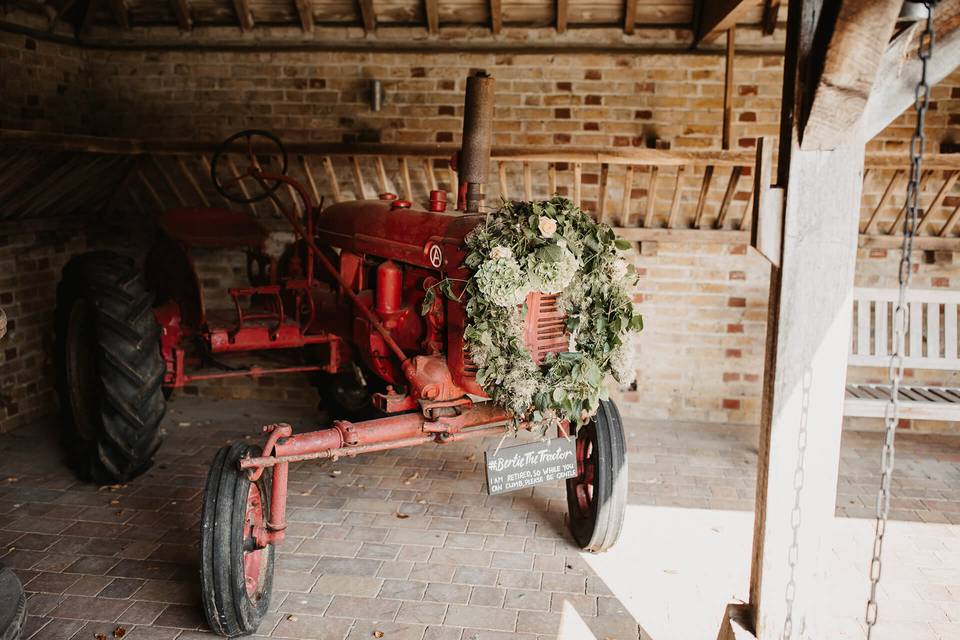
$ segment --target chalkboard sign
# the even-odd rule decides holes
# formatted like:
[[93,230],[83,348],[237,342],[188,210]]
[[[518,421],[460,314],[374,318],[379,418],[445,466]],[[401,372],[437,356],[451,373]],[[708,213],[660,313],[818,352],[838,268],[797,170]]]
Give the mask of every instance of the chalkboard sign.
[[577,472],[575,439],[560,438],[485,451],[485,463],[488,493],[494,495],[519,490],[547,482],[575,477]]

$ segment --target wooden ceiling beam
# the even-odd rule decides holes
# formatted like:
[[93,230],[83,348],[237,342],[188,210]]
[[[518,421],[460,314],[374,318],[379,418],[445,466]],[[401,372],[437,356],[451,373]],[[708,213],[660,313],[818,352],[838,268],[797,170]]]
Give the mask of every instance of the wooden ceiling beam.
[[489,10],[490,14],[491,30],[493,34],[499,34],[501,31],[503,26],[502,5],[502,0],[489,0]]
[[297,10],[302,28],[304,32],[310,32],[314,31],[315,21],[312,2],[311,0],[295,0]]
[[130,29],[129,12],[125,0],[109,0],[110,7],[116,24],[123,29]]
[[737,24],[747,12],[758,5],[761,0],[700,0],[699,17],[695,38],[696,44],[710,41]]
[[60,1],[47,3],[43,8],[47,12],[49,20],[48,30],[52,32],[63,17],[75,4],[76,0],[58,0]]
[[365,33],[372,33],[376,28],[376,16],[374,8],[373,0],[357,0]]
[[188,0],[170,0],[172,10],[177,20],[178,26],[181,31],[189,31],[192,27],[192,19],[190,9],[188,4]]
[[635,30],[637,7],[636,0],[624,0],[624,32],[627,34],[633,34]]
[[424,1],[428,33],[435,34],[439,32],[439,11],[438,0],[426,0]]
[[564,33],[567,29],[569,13],[569,4],[568,0],[556,0],[556,31],[559,33]]
[[824,54],[822,71],[813,91],[813,99],[808,115],[800,127],[801,147],[804,151],[819,150],[831,150],[843,145],[852,136],[859,135],[857,125],[861,118],[870,95],[883,56],[894,31],[902,0],[844,0],[840,6],[828,45]]
[[85,4],[83,16],[78,26],[78,37],[82,38],[86,36],[94,26],[96,20],[96,16],[101,0],[90,0]]
[[[922,24],[918,24],[897,36],[883,54],[874,85],[864,110],[863,119],[864,131],[867,139],[874,137],[914,103],[916,85],[920,75],[920,65],[917,53]],[[930,87],[942,80],[960,65],[960,0],[942,0],[936,6],[933,23],[934,37],[933,53],[928,62],[927,79]]]
[[233,0],[233,4],[240,26],[243,31],[248,31],[252,29],[255,23],[250,6],[249,0]]

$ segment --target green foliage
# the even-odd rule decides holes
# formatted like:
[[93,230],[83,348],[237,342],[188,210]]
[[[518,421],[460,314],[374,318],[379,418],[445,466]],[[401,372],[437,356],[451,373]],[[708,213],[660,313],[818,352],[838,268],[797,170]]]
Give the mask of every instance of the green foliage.
[[[633,372],[631,336],[642,329],[642,317],[635,312],[631,294],[638,281],[636,271],[621,255],[631,244],[617,237],[607,225],[597,223],[568,200],[557,196],[547,201],[509,202],[476,227],[466,239],[468,253],[464,262],[475,274],[464,286],[468,324],[465,331],[466,344],[478,368],[477,381],[493,400],[511,412],[516,424],[527,422],[546,428],[565,418],[579,425],[594,415],[606,393],[604,381],[608,373],[623,384],[632,381]],[[523,340],[524,300],[530,291],[560,293],[558,305],[567,316],[567,329],[571,336],[571,351],[549,355],[539,367],[526,349]],[[423,309],[428,309],[435,299],[429,293]]]

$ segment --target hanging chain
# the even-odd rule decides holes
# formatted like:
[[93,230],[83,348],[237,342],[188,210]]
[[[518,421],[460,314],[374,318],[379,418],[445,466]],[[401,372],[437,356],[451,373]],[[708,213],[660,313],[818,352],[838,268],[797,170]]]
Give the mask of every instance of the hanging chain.
[[812,384],[812,369],[808,366],[803,374],[801,404],[800,422],[797,440],[797,464],[794,472],[793,483],[795,499],[791,514],[792,541],[788,551],[789,577],[785,592],[786,612],[781,640],[791,640],[793,635],[793,609],[796,593],[796,583],[795,579],[796,569],[799,559],[799,536],[801,521],[801,496],[805,478],[805,456],[807,445],[808,423],[810,403],[810,392]]
[[881,481],[876,504],[876,527],[870,571],[870,596],[866,606],[865,621],[869,640],[878,619],[877,593],[882,571],[882,551],[890,507],[892,474],[894,467],[896,429],[899,419],[899,392],[904,373],[903,360],[904,344],[908,323],[906,295],[911,280],[913,239],[916,232],[919,210],[921,164],[925,146],[924,125],[931,91],[927,79],[927,66],[934,47],[933,16],[935,0],[923,2],[927,9],[924,29],[920,36],[918,51],[921,67],[920,79],[915,90],[916,125],[910,141],[910,177],[907,187],[907,212],[903,224],[903,236],[899,269],[899,294],[894,313],[894,343],[889,365],[890,396],[885,409],[885,436],[881,459]]

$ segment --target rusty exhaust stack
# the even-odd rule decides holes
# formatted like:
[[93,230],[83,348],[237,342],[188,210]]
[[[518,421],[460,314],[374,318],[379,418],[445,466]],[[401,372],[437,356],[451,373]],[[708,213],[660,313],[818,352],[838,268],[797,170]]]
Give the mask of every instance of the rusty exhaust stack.
[[490,161],[493,124],[494,96],[494,79],[484,71],[479,71],[467,78],[463,126],[462,145],[458,160],[458,176],[459,184],[457,209],[469,213],[479,212],[484,200],[484,189]]

